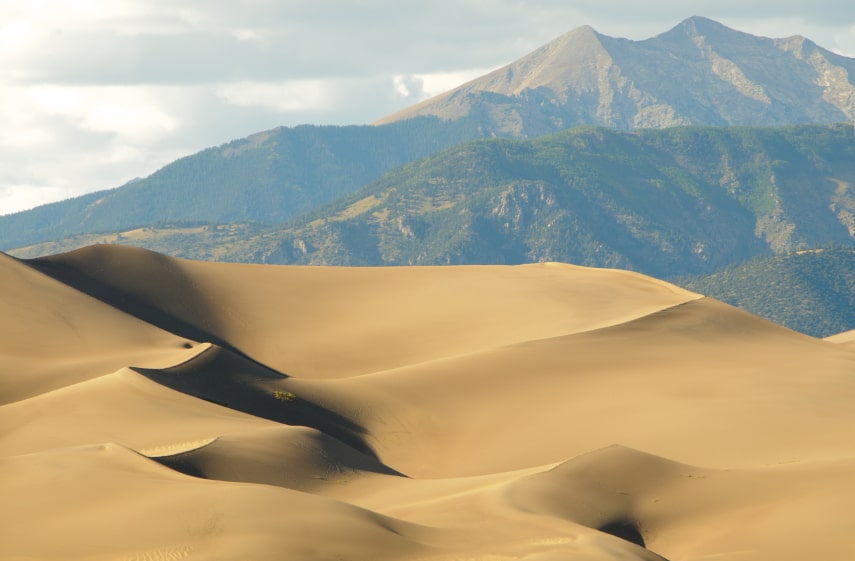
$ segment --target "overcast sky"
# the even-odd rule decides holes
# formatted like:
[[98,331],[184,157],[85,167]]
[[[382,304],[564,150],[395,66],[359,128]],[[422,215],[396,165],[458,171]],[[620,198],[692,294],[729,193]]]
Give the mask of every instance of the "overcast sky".
[[481,0],[434,0],[428,3],[393,0],[31,0],[0,0],[0,215],[123,183],[147,175],[177,158],[263,130],[300,124],[365,124],[515,60],[569,30],[587,24],[606,35],[639,40],[663,33],[691,15],[704,15],[738,30],[769,37],[806,36],[827,49],[855,58],[855,3],[850,0]]

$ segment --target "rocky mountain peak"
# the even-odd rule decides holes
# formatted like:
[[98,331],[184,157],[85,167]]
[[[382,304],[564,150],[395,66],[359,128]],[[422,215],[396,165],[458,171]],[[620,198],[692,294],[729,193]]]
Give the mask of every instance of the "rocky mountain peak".
[[672,29],[671,32],[678,32],[693,36],[707,36],[719,34],[740,33],[714,20],[700,16],[692,16],[684,20]]
[[429,114],[447,120],[469,119],[479,129],[491,135],[532,137],[582,124],[595,124],[621,129],[666,127],[689,124],[708,125],[778,125],[809,122],[831,123],[855,120],[855,59],[834,55],[803,38],[772,39],[741,32],[705,17],[692,16],[660,35],[641,41],[613,38],[599,33],[589,26],[578,27],[506,66],[441,95],[380,120],[378,125]]

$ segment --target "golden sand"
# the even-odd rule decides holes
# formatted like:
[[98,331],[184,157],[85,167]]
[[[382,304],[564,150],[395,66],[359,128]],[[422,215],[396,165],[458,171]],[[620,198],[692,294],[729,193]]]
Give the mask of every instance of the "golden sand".
[[855,348],[851,334],[822,341],[789,331],[734,308],[640,274],[550,263],[518,266],[359,268],[287,267],[191,262],[128,247],[98,246],[27,262],[0,254],[0,560],[207,560],[356,559],[491,560],[855,560]]

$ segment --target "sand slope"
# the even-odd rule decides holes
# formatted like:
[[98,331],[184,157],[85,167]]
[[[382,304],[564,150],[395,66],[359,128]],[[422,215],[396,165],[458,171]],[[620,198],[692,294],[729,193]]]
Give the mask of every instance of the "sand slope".
[[3,321],[2,344],[0,355],[0,403],[5,403],[111,372],[129,364],[165,366],[181,360],[193,342],[166,332],[36,271],[15,259],[0,253],[0,317]]
[[284,373],[305,378],[346,377],[506,344],[588,330],[618,323],[697,297],[677,287],[632,273],[547,264],[518,267],[451,267],[391,268],[379,273],[373,268],[280,267],[257,265],[235,265],[177,260],[135,248],[104,245],[33,261],[33,266],[170,331],[200,338],[237,349]]
[[0,255],[0,502],[0,559],[170,560],[175,559],[682,560],[855,559],[850,530],[855,520],[855,352],[848,337],[818,341],[641,274],[552,264],[511,267],[342,268],[282,267],[188,262],[133,248],[100,246],[30,262]]

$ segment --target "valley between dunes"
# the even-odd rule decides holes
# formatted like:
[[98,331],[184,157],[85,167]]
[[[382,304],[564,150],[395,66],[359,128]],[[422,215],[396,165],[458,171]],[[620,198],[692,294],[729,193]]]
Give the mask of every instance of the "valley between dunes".
[[855,559],[855,336],[812,339],[665,282],[630,272],[549,263],[515,266],[349,268],[248,265],[185,261],[130,247],[96,246],[26,262],[0,253],[0,560],[232,560],[629,560],[712,561]]

